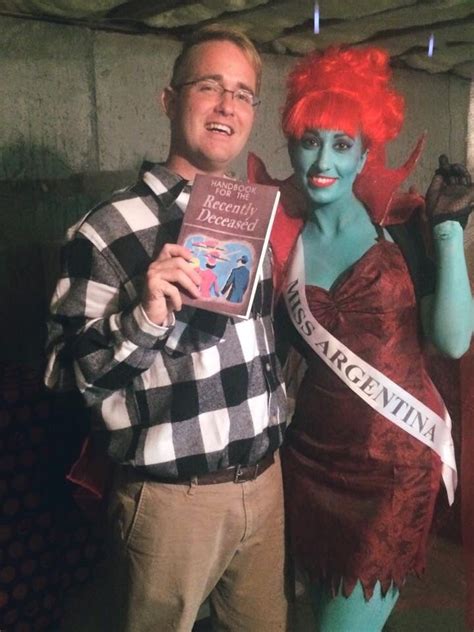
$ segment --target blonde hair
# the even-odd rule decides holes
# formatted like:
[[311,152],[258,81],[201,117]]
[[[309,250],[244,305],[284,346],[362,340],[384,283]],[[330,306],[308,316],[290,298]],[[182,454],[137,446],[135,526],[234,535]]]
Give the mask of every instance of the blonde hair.
[[260,55],[251,41],[245,34],[238,30],[233,28],[220,26],[218,24],[205,27],[195,32],[189,39],[184,42],[183,47],[173,66],[172,75],[170,83],[171,87],[176,87],[183,81],[186,65],[190,52],[195,47],[206,42],[219,41],[228,41],[234,44],[245,54],[255,71],[256,77],[256,94],[259,94],[261,82],[262,66],[262,61]]

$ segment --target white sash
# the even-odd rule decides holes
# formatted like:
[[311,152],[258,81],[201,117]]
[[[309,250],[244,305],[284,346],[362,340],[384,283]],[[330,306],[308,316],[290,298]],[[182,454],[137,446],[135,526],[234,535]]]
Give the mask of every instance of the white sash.
[[447,490],[448,502],[452,504],[457,483],[457,476],[453,442],[451,436],[451,420],[445,405],[442,418],[419,400],[355,354],[317,322],[311,313],[306,300],[303,246],[301,236],[297,242],[290,267],[284,294],[288,311],[294,325],[307,343],[343,382],[369,405],[386,418],[436,452],[442,460],[442,477]]

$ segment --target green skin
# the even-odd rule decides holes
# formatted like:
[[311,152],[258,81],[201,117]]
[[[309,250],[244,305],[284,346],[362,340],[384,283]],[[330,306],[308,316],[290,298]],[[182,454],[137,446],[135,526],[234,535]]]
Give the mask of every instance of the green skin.
[[[310,214],[302,234],[305,254],[306,278],[308,283],[329,289],[337,278],[352,265],[374,244],[377,237],[376,231],[363,205],[355,196],[352,189],[354,180],[365,164],[366,156],[360,136],[351,137],[340,131],[308,130],[299,141],[292,139],[289,145],[290,159],[297,178],[308,198]],[[436,225],[433,230],[437,269],[437,280],[435,293],[422,299],[421,309],[424,332],[427,338],[444,354],[453,358],[459,358],[468,350],[473,330],[474,313],[463,244],[463,231],[459,222],[448,220]],[[334,183],[326,187],[314,186],[308,178],[317,175],[336,179]]]
[[[359,133],[354,137],[337,130],[307,130],[301,139],[290,139],[289,153],[294,172],[309,202],[309,216],[302,233],[304,252],[306,283],[329,289],[339,277],[368,251],[376,242],[377,234],[364,206],[355,196],[353,190],[354,181],[364,166],[367,155]],[[445,355],[456,359],[468,350],[473,330],[474,312],[463,246],[463,229],[457,221],[448,220],[436,225],[433,230],[437,269],[437,279],[435,293],[422,299],[421,306],[422,323],[425,335]],[[384,598],[378,585],[371,600],[365,601],[360,583],[348,599],[339,595],[333,598],[322,589],[312,588],[313,605],[320,632],[375,632],[380,631],[398,599],[398,589],[392,588]]]

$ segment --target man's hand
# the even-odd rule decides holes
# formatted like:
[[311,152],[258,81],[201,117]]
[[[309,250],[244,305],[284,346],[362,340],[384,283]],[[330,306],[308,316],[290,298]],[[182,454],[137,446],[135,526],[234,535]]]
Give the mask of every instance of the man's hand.
[[433,226],[449,220],[457,220],[463,227],[467,224],[468,217],[474,206],[474,187],[471,182],[471,176],[464,166],[459,164],[450,164],[446,155],[440,155],[439,160],[439,166],[426,194],[426,212]]
[[187,292],[191,296],[197,299],[200,295],[199,288],[200,276],[191,263],[192,254],[185,247],[175,244],[166,244],[155,261],[150,264],[146,275],[144,292],[142,303],[144,309],[149,319],[157,325],[163,325],[169,313],[181,310],[182,304],[180,290]]

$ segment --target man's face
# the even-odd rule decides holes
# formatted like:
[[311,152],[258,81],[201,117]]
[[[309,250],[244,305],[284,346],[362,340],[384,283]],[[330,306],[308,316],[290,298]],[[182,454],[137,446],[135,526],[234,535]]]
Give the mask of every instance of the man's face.
[[[204,173],[222,175],[227,169],[229,165],[241,152],[249,137],[255,116],[255,108],[244,101],[236,99],[228,92],[221,94],[203,89],[201,85],[194,84],[175,89],[167,89],[163,95],[163,102],[167,113],[171,121],[171,145],[168,166],[187,179],[193,179],[196,173]],[[255,93],[256,87],[256,73],[250,61],[238,46],[228,41],[213,41],[200,44],[190,50],[187,65],[179,83],[181,84],[199,79],[213,79],[228,90],[234,91],[242,88]]]

